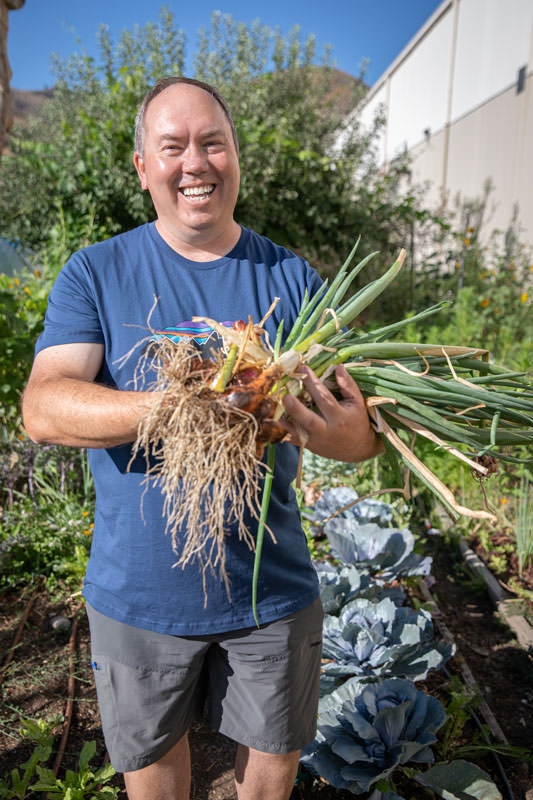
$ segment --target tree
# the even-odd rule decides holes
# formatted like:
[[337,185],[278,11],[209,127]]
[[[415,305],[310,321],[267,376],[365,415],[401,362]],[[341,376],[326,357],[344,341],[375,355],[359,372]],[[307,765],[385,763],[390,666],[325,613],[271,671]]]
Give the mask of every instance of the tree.
[[13,120],[10,98],[10,81],[12,74],[9,64],[7,47],[8,25],[8,10],[19,10],[24,4],[25,0],[0,0],[0,156],[2,151],[6,132],[10,130]]
[[[338,144],[344,118],[327,99],[337,72],[331,66],[327,51],[319,59],[313,35],[303,40],[297,27],[286,36],[255,21],[250,27],[216,11],[207,30],[201,30],[194,60],[194,75],[216,85],[225,95],[233,112],[241,147],[242,183],[236,214],[238,221],[307,256],[325,273],[335,271],[360,233],[363,253],[379,248],[386,262],[405,239],[405,219],[415,213],[412,205],[396,198],[394,173],[383,178],[374,163],[372,133],[363,135],[353,120]],[[80,247],[80,230],[93,241],[120,232],[153,218],[150,197],[141,193],[132,163],[134,115],[145,92],[160,76],[185,74],[186,35],[175,26],[172,12],[162,8],[158,22],[123,32],[115,45],[104,26],[99,33],[99,57],[96,61],[83,53],[74,55],[64,63],[56,63],[57,82],[53,96],[43,109],[43,118],[18,127],[13,133],[3,167],[0,200],[1,235],[37,250],[45,245],[61,213],[71,250]],[[354,106],[365,90],[361,82],[354,81],[352,102]]]

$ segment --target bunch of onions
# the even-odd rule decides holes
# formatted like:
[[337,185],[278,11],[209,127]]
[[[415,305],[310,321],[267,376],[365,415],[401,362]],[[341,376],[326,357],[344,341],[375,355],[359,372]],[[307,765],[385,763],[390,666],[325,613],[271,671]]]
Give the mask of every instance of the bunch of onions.
[[[283,341],[283,320],[271,346],[263,325],[276,306],[276,298],[260,323],[242,321],[229,328],[210,318],[195,318],[210,325],[220,336],[224,345],[219,360],[201,361],[192,345],[163,340],[154,340],[146,355],[159,371],[155,387],[161,398],[141,424],[136,446],[156,454],[146,478],[160,484],[164,494],[168,521],[181,566],[197,556],[203,570],[217,568],[230,591],[225,569],[224,538],[228,521],[237,520],[239,533],[256,552],[251,602],[256,621],[257,580],[271,487],[275,443],[284,437],[282,397],[287,393],[305,396],[299,370],[304,363],[326,382],[338,364],[344,364],[360,388],[376,431],[384,438],[388,453],[429,488],[455,519],[460,515],[494,520],[488,510],[472,510],[459,504],[447,486],[414,454],[418,436],[427,439],[463,461],[482,479],[495,470],[495,454],[508,461],[518,460],[506,448],[533,443],[533,388],[524,381],[524,375],[489,363],[487,350],[469,347],[392,341],[392,337],[408,323],[430,317],[446,304],[441,303],[411,317],[367,333],[348,327],[396,278],[405,258],[404,250],[386,273],[345,300],[351,283],[373,254],[351,267],[358,241],[329,288],[325,283],[313,297],[305,296],[299,315]],[[257,537],[251,536],[245,519],[247,512],[258,521]],[[192,424],[201,437],[190,440],[184,432]],[[186,525],[186,542],[177,542],[177,531]],[[409,482],[406,478],[402,491],[409,498]],[[260,460],[267,444],[266,465]]]

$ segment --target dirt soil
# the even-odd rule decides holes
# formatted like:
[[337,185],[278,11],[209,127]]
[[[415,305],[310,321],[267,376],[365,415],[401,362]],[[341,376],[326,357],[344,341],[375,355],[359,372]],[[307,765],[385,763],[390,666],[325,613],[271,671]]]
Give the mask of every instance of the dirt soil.
[[[32,745],[19,739],[19,716],[44,717],[65,713],[69,665],[69,631],[59,632],[52,629],[51,618],[59,613],[72,619],[77,612],[79,624],[76,640],[76,684],[73,720],[60,773],[65,769],[75,767],[77,755],[85,741],[97,741],[96,765],[101,765],[106,757],[90,664],[89,636],[85,613],[76,609],[80,598],[57,602],[42,591],[36,598],[10,666],[4,672],[0,705],[0,775],[23,763],[33,750]],[[466,571],[458,555],[448,551],[439,540],[433,543],[435,583],[432,590],[447,626],[453,633],[459,650],[468,663],[484,696],[511,745],[533,748],[533,666],[531,658],[518,645],[507,628],[498,619],[486,592]],[[235,800],[232,766],[236,745],[225,738],[198,725],[191,733],[191,745],[193,768],[192,800]],[[30,595],[29,591],[0,597],[0,654],[9,652],[22,613]],[[501,762],[511,786],[515,800],[522,800],[527,790],[533,788],[533,768],[514,759],[502,758]],[[303,772],[290,800],[306,800],[312,797],[321,800],[352,796],[316,782]],[[476,762],[492,775],[504,797],[509,797],[494,760],[490,755]],[[426,688],[444,702],[443,684],[445,680],[440,671],[430,675]],[[463,731],[463,744],[477,734],[469,722]],[[460,669],[456,658],[447,664],[449,671],[458,674]],[[122,777],[116,776],[115,785],[122,786]],[[58,725],[57,747],[63,725]],[[419,800],[410,790],[409,800]],[[126,798],[125,791],[120,791],[121,800]],[[429,796],[420,790],[420,798]]]

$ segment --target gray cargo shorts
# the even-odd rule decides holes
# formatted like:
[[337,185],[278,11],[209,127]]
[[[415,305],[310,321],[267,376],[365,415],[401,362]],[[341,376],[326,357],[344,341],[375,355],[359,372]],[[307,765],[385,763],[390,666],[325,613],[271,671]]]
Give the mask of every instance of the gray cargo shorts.
[[112,765],[120,772],[135,771],[156,762],[178,742],[194,722],[204,720],[209,726],[239,743],[267,753],[288,753],[302,748],[314,739],[316,727],[322,643],[323,610],[318,598],[310,606],[260,628],[253,627],[214,635],[183,637],[155,633],[119,622],[103,615],[87,605],[91,634],[92,662],[104,736]]

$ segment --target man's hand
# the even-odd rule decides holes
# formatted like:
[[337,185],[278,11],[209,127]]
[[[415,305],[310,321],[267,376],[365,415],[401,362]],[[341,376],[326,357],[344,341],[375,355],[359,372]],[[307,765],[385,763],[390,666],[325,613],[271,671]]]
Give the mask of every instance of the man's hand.
[[[306,375],[303,382],[317,409],[318,414],[309,409],[295,397],[287,395],[283,400],[285,408],[295,423],[303,428],[308,436],[305,446],[311,451],[321,456],[347,462],[356,462],[363,461],[384,451],[383,443],[371,426],[363,396],[344,366],[340,365],[336,369],[336,379],[343,399],[338,400],[310,368],[302,366],[302,372]],[[290,439],[295,445],[300,443],[297,427],[287,421],[286,426],[290,434]]]

